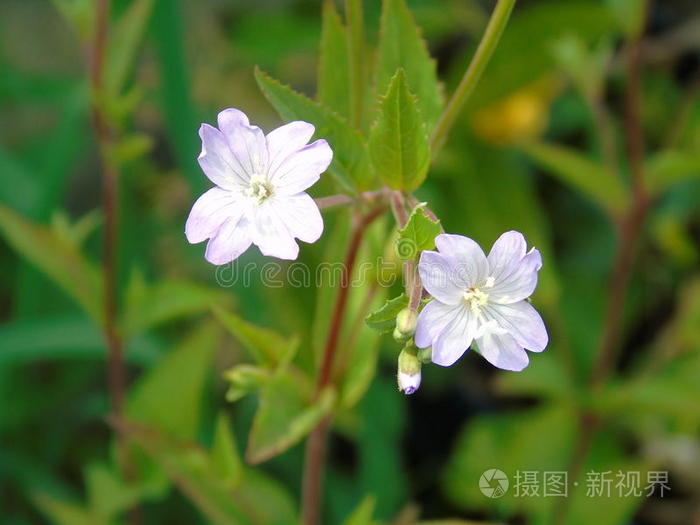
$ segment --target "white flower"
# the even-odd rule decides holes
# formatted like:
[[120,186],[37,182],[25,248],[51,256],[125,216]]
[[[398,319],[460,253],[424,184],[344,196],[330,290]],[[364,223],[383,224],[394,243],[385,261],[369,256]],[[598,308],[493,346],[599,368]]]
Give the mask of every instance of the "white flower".
[[247,116],[241,111],[231,108],[218,114],[218,129],[203,123],[199,132],[202,142],[202,151],[197,160],[206,175],[216,186],[206,192],[194,203],[185,227],[185,233],[189,243],[199,243],[209,238],[205,258],[211,263],[220,265],[234,260],[254,243],[264,255],[287,259],[296,259],[299,250],[295,238],[310,243],[317,241],[323,230],[323,221],[319,210],[313,199],[303,191],[317,182],[332,160],[332,150],[324,139],[307,144],[315,130],[312,124],[301,121],[291,122],[272,131],[265,136],[259,127],[250,125]]
[[544,350],[548,342],[548,335],[541,317],[526,299],[532,294],[537,284],[537,276],[542,264],[539,251],[533,248],[526,253],[526,242],[522,234],[512,231],[505,233],[496,241],[487,257],[475,241],[464,236],[446,234],[438,235],[435,240],[438,251],[423,251],[419,264],[419,272],[425,289],[435,298],[420,312],[414,341],[419,348],[432,347],[432,361],[443,366],[451,366],[475,341],[479,353],[495,366],[508,370],[520,371],[528,365],[528,356],[525,349],[536,352]]

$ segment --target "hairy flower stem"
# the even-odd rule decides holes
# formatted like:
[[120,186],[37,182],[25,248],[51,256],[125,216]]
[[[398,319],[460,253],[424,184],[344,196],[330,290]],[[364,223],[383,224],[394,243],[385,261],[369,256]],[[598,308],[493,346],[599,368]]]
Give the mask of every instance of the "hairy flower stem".
[[464,104],[471,94],[478,83],[494,51],[506,25],[516,0],[499,0],[492,14],[486,29],[475,54],[468,68],[435,127],[431,139],[431,150],[434,156],[436,151],[443,145]]
[[[605,312],[605,321],[595,362],[590,376],[589,387],[593,393],[600,391],[607,382],[616,362],[624,321],[624,309],[635,252],[649,208],[649,198],[644,185],[643,163],[644,159],[644,138],[641,120],[641,81],[640,72],[641,54],[641,34],[631,40],[626,47],[626,100],[624,125],[628,159],[631,173],[632,193],[632,204],[620,223],[619,238],[610,276]],[[580,414],[578,440],[572,453],[567,471],[570,479],[575,480],[580,476],[593,441],[601,422],[597,414],[585,410]],[[552,516],[552,525],[560,525],[565,523],[570,498],[562,498],[555,507]]]
[[[373,221],[382,215],[385,210],[385,206],[379,206],[357,220],[352,231],[344,261],[340,285],[332,313],[330,324],[315,390],[315,398],[330,384],[336,355],[349,295],[350,282],[364,234]],[[325,454],[327,434],[331,423],[331,418],[327,416],[312,431],[307,440],[303,476],[302,499],[302,520],[305,525],[318,525],[320,521],[322,494],[321,488],[325,461]]]

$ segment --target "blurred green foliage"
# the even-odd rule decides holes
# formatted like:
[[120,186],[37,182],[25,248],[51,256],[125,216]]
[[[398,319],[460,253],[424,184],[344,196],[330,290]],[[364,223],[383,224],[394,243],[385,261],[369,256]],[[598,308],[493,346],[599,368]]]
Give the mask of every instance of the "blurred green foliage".
[[[700,460],[700,280],[700,116],[697,24],[700,11],[692,1],[658,2],[649,15],[642,78],[642,117],[647,145],[643,168],[652,206],[636,251],[619,359],[612,379],[596,392],[587,383],[605,321],[604,304],[617,233],[615,222],[630,203],[630,185],[624,135],[625,40],[642,30],[642,3],[634,0],[532,0],[519,3],[484,76],[416,195],[437,212],[445,229],[490,245],[503,230],[518,229],[543,253],[544,266],[535,300],[550,330],[550,347],[522,373],[495,372],[473,352],[449,370],[425,365],[423,387],[414,397],[404,398],[395,388],[396,343],[364,325],[366,316],[402,292],[377,286],[375,271],[351,290],[338,360],[344,373],[314,401],[313,381],[327,333],[335,291],[326,281],[320,287],[262,286],[263,257],[251,251],[238,260],[232,285],[201,258],[202,246],[187,246],[182,231],[188,208],[207,183],[196,162],[200,146],[196,130],[224,107],[240,107],[267,130],[286,120],[307,119],[337,150],[329,175],[311,190],[315,196],[375,189],[379,182],[410,190],[421,185],[428,164],[427,137],[472,56],[493,2],[446,0],[442,2],[365,2],[366,72],[372,89],[362,102],[381,117],[353,126],[346,28],[341,5],[294,0],[262,2],[114,0],[104,102],[119,137],[107,155],[120,169],[119,329],[125,341],[130,386],[125,419],[109,417],[104,368],[99,157],[89,118],[91,99],[84,67],[94,8],[92,0],[5,1],[0,6],[0,522],[12,525],[49,522],[64,525],[123,523],[136,503],[143,523],[297,524],[303,437],[329,413],[336,417],[325,484],[324,523],[466,523],[480,521],[550,523],[559,504],[555,498],[484,498],[477,483],[482,472],[498,467],[514,479],[516,471],[566,471],[580,435],[580,414],[593,411],[601,420],[567,503],[567,524],[689,523],[696,514]],[[590,499],[584,492],[589,471],[671,471],[672,499],[640,497]],[[341,260],[348,235],[348,213],[329,211],[323,241],[302,247],[302,261],[311,268]],[[397,259],[390,220],[373,223],[360,249],[360,260]],[[391,333],[393,315],[406,304],[403,295],[367,321]],[[432,232],[435,224],[422,223],[399,235],[429,249],[422,227]],[[131,465],[125,481],[115,434],[127,437]],[[255,263],[250,286],[241,279],[246,263]],[[389,144],[399,130],[406,143]]]

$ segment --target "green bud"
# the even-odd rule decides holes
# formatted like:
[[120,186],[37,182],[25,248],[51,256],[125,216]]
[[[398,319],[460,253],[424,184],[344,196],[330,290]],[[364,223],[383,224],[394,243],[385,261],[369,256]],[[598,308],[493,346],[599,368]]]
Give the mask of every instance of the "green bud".
[[230,402],[236,401],[251,392],[261,387],[269,377],[269,373],[265,370],[255,366],[246,364],[242,364],[234,367],[224,373],[224,378],[231,383],[230,387],[226,394],[226,399]]
[[400,353],[398,359],[398,371],[397,375],[398,387],[400,391],[408,395],[412,394],[419,388],[421,381],[421,363],[416,356],[415,347],[407,346]]
[[417,322],[417,312],[407,307],[399,312],[396,319],[396,325],[393,336],[396,341],[400,343],[406,342],[410,338],[412,337],[415,331]]

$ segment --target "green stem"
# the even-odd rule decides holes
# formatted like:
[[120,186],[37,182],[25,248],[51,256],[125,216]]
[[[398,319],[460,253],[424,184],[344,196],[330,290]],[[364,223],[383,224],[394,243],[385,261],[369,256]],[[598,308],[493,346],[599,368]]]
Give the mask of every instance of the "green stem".
[[436,126],[431,137],[431,148],[433,152],[439,149],[444,143],[459,113],[480,79],[493,53],[506,25],[516,0],[499,0],[493,12],[485,32],[474,56],[469,66]]
[[365,82],[364,73],[364,40],[363,17],[363,9],[362,0],[345,0],[345,11],[348,28],[348,53],[350,68],[350,102],[351,122],[354,126],[360,128],[362,121],[362,117],[364,102],[364,86]]

